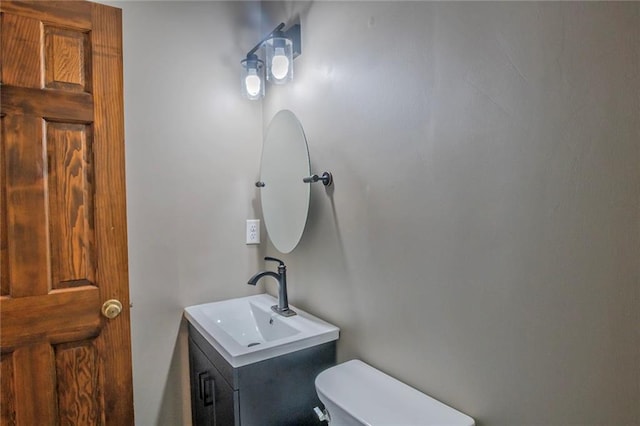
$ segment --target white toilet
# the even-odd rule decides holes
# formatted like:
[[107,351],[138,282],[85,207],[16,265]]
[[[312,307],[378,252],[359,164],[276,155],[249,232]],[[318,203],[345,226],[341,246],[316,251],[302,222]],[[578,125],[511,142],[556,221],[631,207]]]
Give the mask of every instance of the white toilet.
[[474,426],[475,422],[472,418],[387,375],[359,360],[352,360],[327,369],[320,373],[315,380],[316,391],[325,408],[324,412],[316,408],[319,419],[328,421],[331,426],[460,426]]

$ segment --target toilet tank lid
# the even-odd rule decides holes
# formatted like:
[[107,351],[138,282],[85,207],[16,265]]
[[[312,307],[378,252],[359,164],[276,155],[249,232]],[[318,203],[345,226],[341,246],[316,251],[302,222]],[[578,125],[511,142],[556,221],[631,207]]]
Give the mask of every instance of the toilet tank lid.
[[359,360],[352,360],[327,369],[320,373],[315,380],[316,389],[321,400],[337,405],[364,425],[422,425],[474,426],[475,422],[472,418],[442,403]]

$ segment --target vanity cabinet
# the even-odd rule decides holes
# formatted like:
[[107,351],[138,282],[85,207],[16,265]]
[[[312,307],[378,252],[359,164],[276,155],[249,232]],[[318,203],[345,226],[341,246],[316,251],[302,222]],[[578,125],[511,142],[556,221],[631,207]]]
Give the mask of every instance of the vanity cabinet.
[[322,371],[336,364],[336,342],[334,341],[239,367],[232,367],[216,349],[189,323],[189,349],[192,415],[193,425],[222,426],[281,426],[322,425],[312,408],[322,405],[316,394],[314,381],[316,376]]

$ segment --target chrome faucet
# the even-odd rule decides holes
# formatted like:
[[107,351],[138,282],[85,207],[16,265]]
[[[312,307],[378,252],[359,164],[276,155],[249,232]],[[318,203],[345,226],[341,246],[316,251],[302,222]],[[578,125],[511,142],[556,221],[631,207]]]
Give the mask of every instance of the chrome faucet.
[[272,257],[265,257],[264,261],[274,261],[279,263],[278,272],[266,271],[259,272],[249,279],[248,284],[255,286],[260,279],[266,276],[270,276],[277,280],[278,284],[278,304],[271,307],[272,310],[280,315],[287,317],[296,315],[296,312],[290,309],[288,305],[287,289],[286,284],[286,267],[283,261]]

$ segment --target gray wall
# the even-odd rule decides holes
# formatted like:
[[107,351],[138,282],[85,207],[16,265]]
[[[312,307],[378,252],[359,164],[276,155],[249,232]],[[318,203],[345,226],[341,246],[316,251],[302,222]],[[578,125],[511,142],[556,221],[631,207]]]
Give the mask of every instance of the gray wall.
[[258,3],[194,2],[112,2],[123,10],[126,145],[130,288],[132,300],[132,338],[135,412],[137,425],[181,425],[190,423],[188,362],[182,313],[185,306],[262,291],[244,285],[250,273],[261,267],[259,247],[244,245],[245,219],[254,217],[254,183],[258,174],[262,135],[260,103],[250,103],[239,97],[239,61],[244,50],[259,38],[260,7]]
[[640,3],[264,2],[264,33],[276,23],[301,17],[304,53],[297,60],[293,86],[269,88],[263,106],[264,126],[281,107],[293,110],[305,127],[314,171],[332,170],[336,187],[327,193],[320,184],[313,187],[311,212],[302,242],[286,260],[289,267],[290,301],[342,327],[339,359],[359,358],[475,417],[480,425],[640,424],[640,98]]
[[[140,426],[189,424],[187,369],[181,313],[184,306],[259,292],[242,283],[261,267],[263,254],[279,255],[268,242],[258,247],[244,245],[244,219],[260,217],[259,192],[252,186],[258,175],[262,132],[278,109],[292,109],[305,127],[314,171],[332,170],[337,183],[328,193],[319,183],[313,186],[309,220],[300,246],[287,256],[290,302],[340,326],[339,359],[360,358],[476,418],[480,425],[640,424],[640,264],[640,3],[514,3],[321,2],[264,2],[261,30],[259,5],[242,3],[116,2],[124,11],[125,92],[130,270],[136,421]],[[262,105],[240,99],[238,61],[265,31],[299,15],[302,23],[303,53],[297,60],[294,84],[270,88]]]

